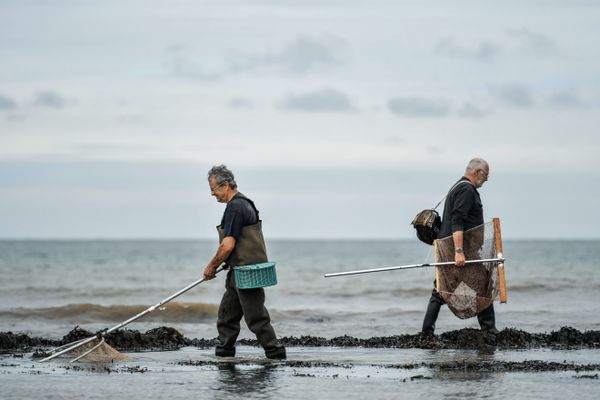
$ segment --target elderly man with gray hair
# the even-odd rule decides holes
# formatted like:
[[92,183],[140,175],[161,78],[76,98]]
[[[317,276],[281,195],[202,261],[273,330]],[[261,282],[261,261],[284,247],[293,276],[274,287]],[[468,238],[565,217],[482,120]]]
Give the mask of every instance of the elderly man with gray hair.
[[226,290],[222,298],[218,312],[217,328],[218,332],[218,343],[215,350],[216,357],[235,357],[235,343],[240,331],[240,322],[243,316],[248,327],[256,336],[260,345],[264,348],[266,357],[273,359],[286,359],[286,350],[278,341],[265,305],[265,294],[263,288],[244,289],[236,287],[235,277],[231,267],[235,266],[262,263],[268,261],[258,210],[252,201],[237,190],[237,185],[233,173],[224,165],[212,167],[208,174],[208,182],[211,193],[218,201],[227,205],[220,224],[217,228],[219,236],[220,244],[215,255],[205,268],[203,273],[205,280],[213,279],[219,266],[224,262],[228,270],[225,286]]
[[[463,248],[464,238],[464,232],[472,228],[479,226],[484,223],[482,204],[478,190],[488,179],[489,173],[489,164],[481,158],[474,158],[468,163],[463,177],[452,186],[446,197],[441,225],[438,238],[452,237],[454,245],[454,261],[457,267],[465,266],[465,256]],[[435,325],[441,306],[446,302],[436,289],[436,284],[434,280],[434,286],[423,322],[422,333],[429,336],[434,333]],[[498,333],[495,324],[495,316],[493,304],[477,315],[478,321],[482,330],[494,334]]]

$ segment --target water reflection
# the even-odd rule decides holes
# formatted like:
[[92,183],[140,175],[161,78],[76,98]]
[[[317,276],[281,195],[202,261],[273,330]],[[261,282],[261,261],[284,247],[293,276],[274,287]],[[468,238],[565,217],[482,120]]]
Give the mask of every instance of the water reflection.
[[220,363],[218,367],[217,384],[215,389],[222,393],[224,398],[233,398],[232,394],[236,396],[242,395],[247,398],[263,398],[267,399],[276,396],[279,388],[274,377],[275,367],[270,365],[241,365],[233,363]]
[[502,385],[493,384],[503,380],[503,374],[496,371],[491,371],[491,365],[495,362],[501,360],[501,356],[499,356],[492,350],[483,350],[468,351],[462,350],[457,351],[451,350],[433,351],[429,354],[428,361],[432,367],[432,371],[431,376],[434,381],[438,381],[445,389],[446,395],[455,398],[494,398],[498,395]]

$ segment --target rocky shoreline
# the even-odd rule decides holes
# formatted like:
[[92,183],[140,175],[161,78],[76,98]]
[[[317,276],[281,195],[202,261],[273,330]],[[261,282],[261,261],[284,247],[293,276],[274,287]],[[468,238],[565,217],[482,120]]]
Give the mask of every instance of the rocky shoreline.
[[[364,338],[357,338],[345,335],[328,339],[314,336],[286,337],[280,338],[281,343],[289,347],[346,347],[420,349],[464,349],[487,350],[547,348],[552,349],[600,349],[600,330],[580,331],[571,327],[562,327],[561,329],[548,333],[531,333],[512,328],[506,328],[496,335],[489,334],[476,329],[466,328],[431,336],[423,336],[419,334]],[[172,327],[160,327],[143,333],[136,330],[120,330],[107,335],[106,340],[113,348],[123,351],[151,351],[174,350],[188,346],[206,348],[214,346],[216,339],[188,339]],[[60,340],[41,338],[10,332],[0,332],[0,352],[26,352],[54,347],[94,335],[95,333],[76,327]],[[257,340],[242,339],[238,342],[245,345],[258,346]]]

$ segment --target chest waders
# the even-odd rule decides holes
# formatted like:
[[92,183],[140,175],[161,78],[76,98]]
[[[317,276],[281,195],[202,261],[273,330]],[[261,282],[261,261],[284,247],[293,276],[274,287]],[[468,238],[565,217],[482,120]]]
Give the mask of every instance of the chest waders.
[[[264,348],[266,357],[277,359],[286,358],[285,348],[279,344],[274,330],[271,324],[269,313],[264,305],[265,295],[263,288],[241,289],[236,287],[234,275],[232,268],[238,266],[268,262],[265,242],[262,231],[262,223],[259,219],[256,224],[244,226],[232,252],[226,260],[226,264],[230,267],[227,275],[224,293],[219,307],[217,324],[218,336],[218,343],[215,350],[215,355],[223,357],[235,357],[235,344],[240,331],[240,322],[243,316],[249,329],[255,334],[260,345]],[[224,231],[221,225],[217,229],[220,243],[224,238]],[[252,205],[258,217],[258,211],[251,200],[242,197]]]
[[[259,220],[256,224],[244,226],[241,231],[240,237],[236,240],[236,244],[234,249],[225,262],[230,267],[262,263],[268,261],[265,242],[262,230],[262,221]],[[218,225],[217,229],[219,237],[219,243],[221,243],[224,238],[224,231],[222,227]]]

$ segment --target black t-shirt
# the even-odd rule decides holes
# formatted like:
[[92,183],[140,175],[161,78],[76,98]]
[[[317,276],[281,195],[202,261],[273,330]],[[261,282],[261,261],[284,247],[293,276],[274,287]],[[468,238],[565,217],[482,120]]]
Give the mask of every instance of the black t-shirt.
[[469,182],[467,178],[463,177],[457,182],[465,181],[465,183],[461,183],[455,186],[448,195],[445,202],[442,223],[438,237],[443,238],[452,235],[453,232],[460,231],[464,231],[483,224],[483,208],[479,193],[475,187]]
[[224,231],[224,237],[231,236],[238,240],[241,234],[241,231],[244,226],[255,224],[258,222],[258,211],[251,200],[245,197],[242,193],[238,192],[227,205],[222,218],[221,225]]

